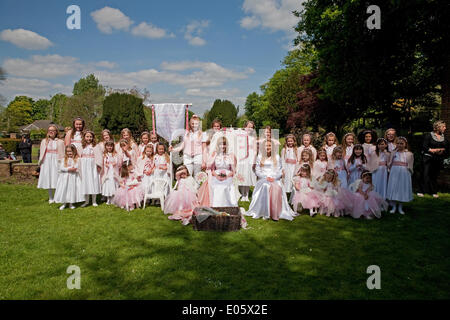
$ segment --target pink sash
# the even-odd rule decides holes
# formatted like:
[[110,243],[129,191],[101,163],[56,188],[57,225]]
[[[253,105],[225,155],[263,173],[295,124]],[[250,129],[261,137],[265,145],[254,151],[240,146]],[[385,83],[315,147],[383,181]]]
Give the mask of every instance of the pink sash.
[[296,160],[294,159],[285,159],[285,162],[289,164],[296,164]]
[[391,164],[394,166],[403,166],[407,167],[409,165],[405,162],[397,161],[395,161]]
[[282,188],[274,181],[275,182],[271,182],[269,190],[270,204],[270,217],[274,220],[279,220],[280,213],[282,208]]

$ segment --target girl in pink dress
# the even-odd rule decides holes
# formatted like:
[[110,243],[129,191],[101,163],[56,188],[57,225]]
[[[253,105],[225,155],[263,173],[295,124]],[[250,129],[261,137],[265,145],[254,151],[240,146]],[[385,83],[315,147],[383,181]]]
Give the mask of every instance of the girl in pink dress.
[[381,218],[381,212],[387,210],[388,206],[387,202],[376,192],[374,187],[372,183],[372,175],[369,170],[364,170],[361,175],[361,179],[354,182],[350,187],[351,190],[354,191],[354,197],[352,214],[351,214],[353,218],[357,218],[364,217],[368,219],[372,219],[374,217]]
[[173,191],[170,193],[165,202],[164,213],[173,215],[167,217],[172,220],[182,220],[182,224],[185,225],[189,224],[194,208],[199,205],[196,193],[197,193],[197,183],[190,175],[185,165],[182,165],[177,168],[175,176],[177,181],[176,185]]
[[341,192],[341,188],[339,186],[339,180],[336,172],[330,169],[326,171],[322,177],[314,183],[314,194],[320,199],[319,212],[321,215],[325,213],[327,217],[332,215],[335,217],[343,216],[346,211],[346,203],[353,201],[345,197],[347,194]]
[[303,164],[300,168],[298,174],[293,179],[295,193],[292,200],[294,211],[297,212],[298,204],[300,204],[303,209],[309,209],[310,216],[314,216],[317,212],[317,210],[320,206],[319,199],[312,189],[311,170],[310,166],[307,164]]
[[107,200],[106,205],[112,204],[112,200],[115,194],[120,182],[119,169],[121,166],[121,160],[114,148],[115,146],[113,141],[110,140],[104,143],[103,162],[101,176],[102,190],[102,194]]
[[327,170],[328,163],[328,159],[327,152],[324,150],[326,149],[322,149],[318,151],[317,155],[317,159],[314,163],[313,171],[312,176],[313,174],[313,179],[317,179],[323,176],[323,175]]
[[133,165],[131,164],[123,163],[120,172],[121,181],[120,182],[120,186],[117,190],[114,197],[113,202],[115,205],[123,209],[125,208],[129,211],[139,207],[144,197],[144,191],[143,191],[135,173],[133,173]]

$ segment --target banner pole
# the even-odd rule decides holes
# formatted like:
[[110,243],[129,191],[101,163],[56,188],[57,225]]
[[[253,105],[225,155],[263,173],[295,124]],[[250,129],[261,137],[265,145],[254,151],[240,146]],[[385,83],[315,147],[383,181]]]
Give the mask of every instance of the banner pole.
[[155,113],[154,106],[152,103],[152,129],[154,135],[155,133]]

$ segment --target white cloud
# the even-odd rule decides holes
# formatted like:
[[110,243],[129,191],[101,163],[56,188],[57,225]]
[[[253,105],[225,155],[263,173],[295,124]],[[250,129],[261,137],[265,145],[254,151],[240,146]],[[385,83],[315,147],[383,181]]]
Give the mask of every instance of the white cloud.
[[293,27],[295,27],[299,19],[292,14],[293,11],[301,11],[303,4],[306,0],[244,0],[242,9],[248,15],[241,19],[240,26],[246,29],[251,29],[259,27],[273,31],[283,31],[287,33],[294,33]]
[[113,62],[105,61],[102,61],[98,62],[94,64],[95,66],[109,69],[112,69],[117,67],[117,64]]
[[201,21],[193,21],[186,26],[185,29],[185,33],[184,38],[189,41],[187,42],[191,45],[196,46],[202,46],[206,44],[206,41],[202,38],[200,36],[203,32],[203,30],[209,26],[209,21],[207,20],[203,20]]
[[44,37],[32,31],[26,30],[21,28],[19,29],[15,29],[13,30],[9,29],[3,30],[0,34],[0,39],[6,41],[10,42],[19,47],[30,50],[42,50],[47,48],[53,45],[51,41]]
[[166,30],[157,27],[152,25],[151,23],[147,24],[146,22],[142,22],[137,26],[132,29],[131,33],[136,36],[140,36],[152,39],[156,39],[168,37],[175,37],[174,33],[168,34]]
[[103,8],[95,11],[91,13],[92,17],[97,24],[98,29],[103,33],[111,34],[114,29],[128,31],[129,27],[133,24],[133,21],[127,16],[119,10],[107,6]]
[[70,56],[61,56],[56,54],[54,55],[47,55],[43,56],[39,55],[34,55],[29,59],[9,58],[4,61],[3,66],[7,73],[16,76],[27,77],[54,78],[78,73],[82,66],[78,61],[78,59]]

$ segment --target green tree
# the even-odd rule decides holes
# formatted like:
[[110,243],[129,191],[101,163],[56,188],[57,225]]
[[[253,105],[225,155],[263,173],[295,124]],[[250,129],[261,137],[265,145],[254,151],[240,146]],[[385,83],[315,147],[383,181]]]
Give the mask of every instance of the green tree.
[[145,115],[144,110],[143,100],[131,94],[125,93],[114,93],[104,98],[102,116],[99,122],[103,128],[108,128],[112,133],[117,134],[124,128],[129,128],[134,134],[138,134],[143,131],[148,129],[148,122]]
[[86,92],[92,90],[96,91],[98,95],[104,95],[105,93],[105,88],[100,84],[98,79],[96,78],[94,74],[90,74],[84,78],[82,78],[74,84],[73,93],[74,96],[81,95]]
[[[368,1],[359,0],[348,1],[325,0],[310,0],[304,3],[304,10],[295,14],[301,19],[296,29],[299,34],[295,42],[303,44],[305,48],[313,47],[317,52],[318,77],[315,84],[322,88],[321,98],[327,98],[341,109],[351,110],[355,120],[364,115],[392,112],[392,104],[399,98],[411,101],[413,106],[419,101],[424,101],[425,96],[438,92],[442,93],[444,109],[449,110],[449,68],[450,56],[448,36],[450,32],[450,25],[446,22],[450,13],[450,7],[447,2],[436,0],[395,1],[391,0],[381,0],[376,3],[381,8],[381,29],[369,29],[366,25]],[[410,112],[406,104],[403,112]]]
[[32,109],[33,101],[31,98],[24,96],[17,96],[14,100],[9,103],[6,111],[7,127],[8,131],[16,131],[20,126],[29,124],[33,122],[32,113]]
[[205,119],[207,122],[207,128],[211,128],[211,124],[214,119],[220,119],[224,127],[235,126],[237,118],[237,109],[233,103],[228,100],[224,100],[216,99],[207,115],[207,119]]
[[32,108],[32,116],[33,120],[44,120],[49,118],[50,105],[50,101],[46,99],[40,99],[33,103]]
[[50,100],[49,107],[49,119],[56,123],[67,126],[71,124],[70,119],[69,122],[64,123],[62,117],[64,113],[64,111],[67,106],[67,101],[68,97],[63,94],[59,93],[54,95],[53,95]]
[[99,120],[101,116],[102,104],[104,100],[104,96],[95,90],[88,90],[79,95],[74,95],[64,100],[64,104],[62,108],[62,113],[60,119],[62,125],[66,126],[70,126],[74,118],[79,117],[83,118],[86,123],[86,128],[95,131],[99,131],[101,128],[99,124]]

